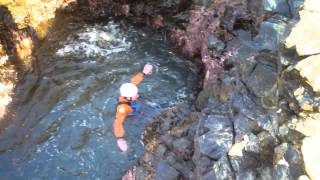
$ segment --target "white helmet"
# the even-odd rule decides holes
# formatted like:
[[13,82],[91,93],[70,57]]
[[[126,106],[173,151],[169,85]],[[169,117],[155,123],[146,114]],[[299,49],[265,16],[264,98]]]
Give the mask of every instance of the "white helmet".
[[122,84],[120,88],[120,92],[121,96],[123,96],[129,98],[134,97],[137,93],[138,95],[138,90],[137,86],[131,83],[125,83],[123,84]]

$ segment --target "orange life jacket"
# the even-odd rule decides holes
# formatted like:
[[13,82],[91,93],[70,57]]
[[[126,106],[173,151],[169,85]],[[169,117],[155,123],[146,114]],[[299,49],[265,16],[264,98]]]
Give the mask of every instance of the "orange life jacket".
[[[125,131],[123,127],[123,124],[125,120],[128,115],[134,112],[134,109],[128,104],[136,101],[131,101],[126,98],[122,96],[120,96],[118,100],[119,103],[118,104],[116,108],[116,117],[113,125],[114,131],[114,135],[118,138],[120,138],[124,136],[125,135]],[[132,83],[136,85],[139,85],[143,79],[144,78],[144,74],[142,72],[138,72],[131,80],[131,84]]]

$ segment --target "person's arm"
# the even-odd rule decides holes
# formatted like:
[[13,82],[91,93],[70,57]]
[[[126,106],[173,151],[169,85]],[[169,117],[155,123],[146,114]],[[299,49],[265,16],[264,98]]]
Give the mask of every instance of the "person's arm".
[[129,106],[125,105],[118,105],[117,107],[116,118],[113,125],[114,129],[114,134],[116,138],[120,138],[124,137],[125,133],[125,131],[123,127],[123,123],[125,120],[128,114],[132,112],[132,110]]
[[143,72],[141,72],[137,73],[131,80],[131,83],[135,84],[136,86],[139,85],[144,78],[144,76]]
[[146,64],[143,69],[143,71],[138,73],[131,79],[131,83],[136,84],[134,85],[139,85],[144,78],[144,75],[149,74],[153,73],[152,72],[153,66],[150,64]]

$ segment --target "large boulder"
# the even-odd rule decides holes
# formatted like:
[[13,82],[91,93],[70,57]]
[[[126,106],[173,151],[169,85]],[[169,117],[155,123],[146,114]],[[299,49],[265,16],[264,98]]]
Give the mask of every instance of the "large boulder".
[[[301,76],[306,78],[308,83],[312,86],[313,90],[317,92],[320,92],[320,55],[313,55],[315,56],[311,56],[299,62],[295,67],[295,69],[299,70]],[[319,53],[320,51],[320,39],[319,40],[318,38],[319,44]],[[319,17],[319,23],[320,21],[320,15]],[[319,34],[319,38],[320,38],[320,34]],[[320,33],[320,31],[318,32]]]
[[303,10],[301,11],[300,12],[300,20],[292,30],[289,36],[286,40],[286,45],[289,49],[290,48],[295,46],[299,55],[301,56],[306,55],[310,55],[320,53],[320,29],[318,25],[320,21],[320,13],[315,12],[311,11]]

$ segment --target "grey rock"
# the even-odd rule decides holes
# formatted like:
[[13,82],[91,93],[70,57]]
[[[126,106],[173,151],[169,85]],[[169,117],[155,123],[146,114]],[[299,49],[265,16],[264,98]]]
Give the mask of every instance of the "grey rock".
[[215,115],[214,116],[210,116],[207,118],[203,118],[200,123],[198,128],[196,137],[195,138],[195,152],[201,154],[206,155],[214,159],[218,159],[226,154],[229,148],[231,147],[233,139],[233,129],[232,124],[228,117],[227,117]]
[[243,78],[246,84],[250,91],[252,91],[257,97],[274,96],[276,87],[277,74],[277,70],[276,59],[274,56],[270,56],[270,54],[264,53],[260,53],[255,56],[248,59],[246,63],[242,65],[242,73],[244,77]]
[[243,140],[243,136],[252,132],[256,132],[260,131],[260,127],[258,126],[257,122],[249,119],[242,114],[238,114],[237,116],[233,118],[234,123],[234,127],[236,136],[235,138],[235,142],[239,142]]
[[286,19],[282,19],[284,18],[279,16],[278,17],[272,18],[268,20],[261,23],[259,33],[255,38],[254,40],[255,48],[260,51],[263,50],[269,50],[273,52],[277,51],[279,48],[280,43],[284,42],[289,33],[287,27],[287,23],[285,23]]
[[288,2],[291,14],[291,17],[297,19],[299,18],[299,11],[303,5],[304,1],[305,0],[288,0]]
[[192,145],[190,141],[186,138],[182,138],[175,140],[173,143],[173,149],[177,156],[181,158],[181,159],[186,158],[187,158],[187,156],[191,154],[191,145]]
[[224,180],[233,179],[233,173],[230,166],[227,156],[222,156],[218,161],[214,163],[213,168],[214,173],[217,179],[220,180]]
[[247,170],[249,171],[240,172],[242,173],[237,173],[236,178],[236,180],[256,180],[257,178],[256,179],[257,173],[254,171],[253,171]]
[[223,42],[213,35],[211,33],[208,37],[208,48],[212,50],[217,53],[222,53],[220,52],[224,49],[225,45]]
[[275,13],[277,13],[282,14],[289,17],[291,15],[290,12],[290,8],[288,2],[287,4],[287,0],[263,0],[264,10],[269,11]]
[[164,160],[160,160],[157,165],[156,172],[155,180],[174,180],[178,179],[179,175],[179,172],[178,172],[173,168],[165,161]]
[[291,176],[289,171],[289,167],[288,166],[290,165],[285,164],[287,165],[280,164],[279,166],[279,164],[275,166],[274,169],[274,173],[273,177],[274,175],[273,179],[278,180],[288,179],[289,180],[294,180]]

